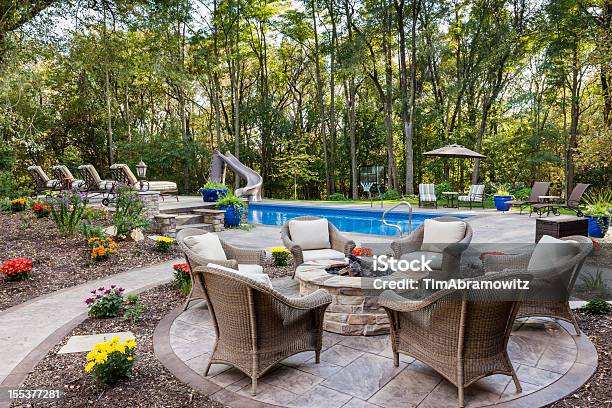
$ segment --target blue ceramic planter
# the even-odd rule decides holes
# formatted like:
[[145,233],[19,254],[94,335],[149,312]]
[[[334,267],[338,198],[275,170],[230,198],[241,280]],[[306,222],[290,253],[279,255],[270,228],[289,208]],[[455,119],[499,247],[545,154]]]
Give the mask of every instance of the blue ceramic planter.
[[234,205],[224,206],[223,205],[218,207],[221,210],[225,210],[225,226],[239,226],[242,216],[244,210],[243,207],[238,207],[238,211]]
[[608,229],[609,225],[610,217],[597,217],[589,215],[584,215],[588,220],[588,233],[590,237],[600,238],[604,237]]
[[498,211],[507,211],[511,208],[511,204],[506,204],[506,201],[508,201],[512,200],[512,196],[494,196],[494,202],[495,206]]
[[199,191],[202,197],[204,202],[215,202],[220,198],[224,197],[227,194],[228,190],[227,188],[223,189],[207,189],[201,188]]

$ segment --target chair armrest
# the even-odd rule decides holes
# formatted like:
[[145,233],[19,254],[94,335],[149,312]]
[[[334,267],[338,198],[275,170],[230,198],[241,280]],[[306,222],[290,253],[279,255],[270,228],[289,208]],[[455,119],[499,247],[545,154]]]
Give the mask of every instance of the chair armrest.
[[300,265],[304,262],[303,259],[303,251],[300,245],[291,240],[288,234],[284,231],[285,227],[281,231],[281,238],[286,248],[291,252],[295,266]]
[[330,233],[330,238],[331,248],[338,251],[342,252],[346,255],[349,255],[356,246],[356,243],[336,230],[332,230]]
[[421,247],[423,239],[423,229],[419,228],[405,238],[402,238],[394,241],[389,245],[393,251],[395,258],[399,258],[404,254],[412,252],[419,251]]
[[486,254],[482,259],[485,273],[492,272],[500,272],[506,269],[517,270],[526,270],[531,256],[531,251],[525,253],[512,255],[500,255]]
[[303,297],[295,298],[282,297],[279,300],[289,307],[296,309],[305,310],[309,310],[325,306],[326,308],[332,301],[332,297],[329,292],[323,289],[319,289]]
[[222,246],[226,254],[229,259],[236,260],[238,264],[252,264],[263,265],[265,260],[265,250],[260,249],[242,248],[234,246],[223,241],[221,241]]
[[404,298],[395,292],[390,290],[385,290],[379,297],[378,302],[381,307],[398,312],[414,312],[423,309],[437,301],[439,299],[453,292],[452,290],[442,290],[435,293],[425,299],[417,301]]
[[209,259],[201,256],[197,254],[189,249],[181,242],[179,244],[180,249],[182,250],[188,261],[192,270],[198,267],[204,267],[211,263],[233,269],[238,270],[238,261],[234,259],[222,260]]

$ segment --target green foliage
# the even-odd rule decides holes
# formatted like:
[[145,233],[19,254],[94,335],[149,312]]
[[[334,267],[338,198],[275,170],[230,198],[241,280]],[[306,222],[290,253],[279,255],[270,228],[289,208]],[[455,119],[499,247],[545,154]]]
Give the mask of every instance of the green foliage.
[[109,318],[118,316],[123,306],[123,289],[121,288],[112,287],[108,289],[102,287],[91,291],[92,296],[85,301],[89,308],[88,315],[94,318]]
[[0,198],[0,211],[3,212],[12,212],[12,208],[11,201],[9,198]]
[[590,293],[595,293],[604,296],[608,293],[608,288],[605,280],[603,276],[603,270],[599,267],[594,275],[588,274],[580,275],[584,286]]
[[174,239],[167,237],[157,237],[155,240],[155,245],[157,250],[163,252],[167,252],[171,250],[174,245],[175,241]]
[[381,198],[384,200],[397,200],[401,198],[401,193],[394,189],[389,189],[381,194]]
[[517,189],[512,192],[512,194],[515,198],[520,200],[527,199],[529,196],[531,192],[531,188],[527,187],[522,187],[518,189]]
[[213,182],[206,182],[202,187],[202,189],[208,189],[215,190],[228,189],[228,188],[225,184],[221,183]]
[[443,192],[445,192],[454,191],[451,184],[448,182],[441,182],[443,183],[436,184],[435,187],[436,195],[438,200],[439,200],[444,197]]
[[66,235],[73,235],[77,230],[80,224],[87,203],[82,199],[78,193],[64,192],[57,198],[50,200],[52,218],[61,234]]
[[509,196],[511,195],[507,184],[499,183],[501,184],[498,184],[494,185],[495,191],[494,196]]
[[144,306],[141,301],[138,295],[134,294],[128,294],[123,308],[124,312],[123,319],[128,320],[133,324],[137,321],[141,319],[142,314],[144,310]]
[[241,211],[244,206],[243,200],[239,197],[230,192],[224,196],[216,201],[216,207],[218,208],[222,206],[233,206],[236,211]]
[[104,238],[106,234],[105,235],[104,229],[101,225],[93,224],[88,221],[80,223],[79,228],[79,232],[83,235],[85,239],[89,241],[90,239],[95,237]]
[[145,229],[149,227],[150,223],[146,216],[146,207],[136,192],[128,188],[119,188],[115,208],[112,218],[112,223],[116,229],[116,235],[119,237],[126,237],[132,230],[140,228]]
[[105,208],[101,208],[92,206],[87,206],[84,211],[83,218],[83,219],[88,221],[89,222],[93,222],[103,220],[107,218],[108,212]]
[[590,301],[582,307],[582,310],[590,314],[602,315],[609,314],[612,310],[610,304],[606,301],[600,298],[595,298]]
[[345,201],[348,199],[341,193],[337,192],[337,193],[330,194],[327,198],[328,201]]
[[188,264],[175,264],[173,270],[174,268],[174,278],[175,286],[182,292],[184,296],[188,296],[191,289],[192,284],[191,279],[189,272],[189,268]]
[[14,198],[17,191],[17,184],[13,175],[10,171],[0,171],[0,197],[5,197]]
[[288,265],[288,263],[290,256],[290,252],[285,248],[273,248],[272,251],[272,258],[274,266],[280,267],[284,267]]
[[612,190],[601,190],[596,192],[595,191],[591,191],[586,194],[584,199],[586,206],[584,213],[596,217],[600,218],[605,217],[609,217],[610,215],[609,211],[612,210]]

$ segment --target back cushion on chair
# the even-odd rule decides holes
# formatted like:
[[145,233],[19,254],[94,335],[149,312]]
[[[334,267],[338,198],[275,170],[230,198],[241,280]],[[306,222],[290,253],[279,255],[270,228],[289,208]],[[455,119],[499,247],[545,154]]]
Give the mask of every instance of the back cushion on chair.
[[450,244],[459,242],[465,237],[466,223],[462,221],[451,221],[447,222],[437,221],[433,219],[426,219],[424,222],[424,235],[421,250],[423,251],[436,252],[443,252],[446,246]]
[[290,220],[288,224],[291,240],[298,244],[303,250],[322,249],[330,248],[331,247],[330,243],[328,225],[328,221],[325,219],[318,219],[316,220]]
[[220,241],[219,237],[213,233],[206,233],[204,234],[191,236],[187,237],[183,240],[184,244],[201,257],[213,260],[227,260],[227,258]]
[[573,256],[577,255],[580,249],[578,242],[571,240],[561,240],[548,235],[543,235],[539,242],[536,245],[532,253],[528,266],[528,271],[547,269],[557,265],[561,265],[570,260]]
[[263,273],[258,273],[239,271],[226,267],[212,263],[208,263],[207,267],[218,269],[225,271],[230,272],[237,275],[246,277],[256,282],[261,283],[270,288],[273,288],[272,283],[270,278],[267,274]]

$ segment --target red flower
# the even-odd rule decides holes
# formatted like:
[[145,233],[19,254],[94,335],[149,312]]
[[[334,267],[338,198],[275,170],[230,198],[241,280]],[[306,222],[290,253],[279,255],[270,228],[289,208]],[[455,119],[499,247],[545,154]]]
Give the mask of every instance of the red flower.
[[360,256],[369,257],[373,256],[373,252],[371,248],[367,247],[357,247],[352,250],[352,254],[355,256]]
[[186,263],[181,263],[173,265],[173,268],[175,271],[187,274],[187,272],[188,274],[190,269],[188,264]]
[[22,274],[27,274],[32,271],[33,267],[32,265],[32,261],[26,258],[18,258],[4,261],[1,270],[4,275],[8,278],[15,277]]

